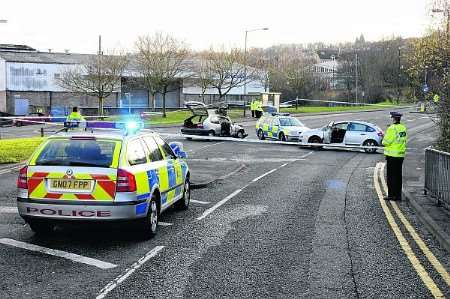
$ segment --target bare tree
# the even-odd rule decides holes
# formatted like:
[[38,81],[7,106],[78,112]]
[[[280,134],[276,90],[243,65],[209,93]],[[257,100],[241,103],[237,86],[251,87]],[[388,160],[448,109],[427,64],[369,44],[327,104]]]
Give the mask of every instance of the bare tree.
[[[217,51],[212,48],[205,53],[204,60],[206,73],[212,79],[208,83],[210,87],[216,89],[219,95],[219,99],[221,99],[229,93],[234,88],[240,87],[254,79],[257,72],[256,68],[246,67],[245,64],[245,55],[240,49],[232,49],[229,51],[222,49]],[[202,75],[197,73],[195,76],[199,77]]]
[[201,88],[201,93],[202,101],[205,102],[204,96],[207,90],[212,88],[213,80],[213,76],[210,71],[209,66],[207,59],[206,53],[202,51],[198,56],[194,58],[195,60],[192,70],[193,70],[193,77],[195,84]]
[[63,88],[79,94],[85,94],[99,98],[98,99],[98,106],[99,114],[103,116],[103,105],[105,99],[115,92],[119,92],[121,88],[121,81],[122,75],[128,63],[128,59],[127,56],[120,53],[116,54],[112,51],[111,55],[107,55],[99,54],[100,55],[90,57],[85,63],[77,66],[65,69],[56,83]]
[[179,88],[180,87],[170,88],[179,82],[183,77],[187,75],[185,61],[188,56],[189,52],[187,45],[183,42],[178,40],[172,36],[161,33],[156,33],[152,36],[145,36],[139,37],[136,43],[137,51],[137,66],[138,70],[142,76],[145,87],[149,90],[153,97],[153,104],[155,100],[155,94],[158,93],[162,95],[163,107],[163,117],[166,117],[166,94]]

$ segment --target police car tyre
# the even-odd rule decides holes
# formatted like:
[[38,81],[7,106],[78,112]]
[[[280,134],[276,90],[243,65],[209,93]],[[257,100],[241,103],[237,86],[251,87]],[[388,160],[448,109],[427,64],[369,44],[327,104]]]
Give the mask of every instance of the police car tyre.
[[187,210],[189,207],[191,195],[191,191],[189,178],[186,178],[183,191],[183,197],[175,203],[175,207],[180,210]]
[[208,132],[208,136],[212,136],[210,137],[215,136],[215,132],[212,130]]
[[54,231],[54,226],[53,224],[46,221],[39,220],[35,219],[28,219],[27,222],[29,225],[32,231],[36,233],[37,234],[48,234]]
[[[371,139],[364,141],[363,146],[378,146],[377,142],[374,140]],[[366,148],[364,149],[366,153],[375,153],[376,151],[376,149],[374,148]]]
[[156,196],[153,196],[149,204],[147,215],[143,220],[142,227],[141,226],[142,231],[145,236],[152,237],[156,235],[157,231],[157,227],[159,215],[159,213]]
[[259,139],[260,140],[264,140],[265,138],[264,139],[264,134],[262,130],[260,129],[259,128],[257,135]]
[[279,140],[282,141],[287,141],[287,139],[283,132],[282,131],[279,135]]

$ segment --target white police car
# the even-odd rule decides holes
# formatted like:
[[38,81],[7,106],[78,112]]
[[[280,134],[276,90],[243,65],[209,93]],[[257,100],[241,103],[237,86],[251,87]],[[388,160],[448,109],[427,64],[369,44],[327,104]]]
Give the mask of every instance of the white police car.
[[137,222],[141,230],[151,237],[156,233],[159,214],[174,204],[178,209],[187,209],[190,203],[190,173],[187,163],[183,160],[186,156],[180,143],[167,144],[157,133],[140,131],[136,125],[130,124],[127,131],[113,129],[109,130],[71,131],[57,134],[46,139],[32,155],[28,161],[27,165],[20,170],[17,183],[18,191],[17,203],[20,216],[29,224],[32,230],[38,233],[49,233],[59,221],[115,221],[124,220]]

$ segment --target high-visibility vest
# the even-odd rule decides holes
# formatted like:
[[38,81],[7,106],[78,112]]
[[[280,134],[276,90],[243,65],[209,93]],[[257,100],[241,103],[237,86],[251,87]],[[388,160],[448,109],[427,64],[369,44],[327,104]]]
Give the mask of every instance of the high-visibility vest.
[[256,104],[255,110],[259,111],[263,111],[262,106],[262,102],[261,101],[257,101]]
[[407,136],[407,131],[406,127],[402,124],[393,124],[389,126],[383,139],[382,143],[384,146],[384,155],[394,157],[405,157],[406,152]]
[[83,119],[82,115],[78,112],[71,112],[67,118],[67,121],[79,121],[83,120]]
[[437,94],[436,93],[433,97],[434,104],[435,103],[439,103],[440,99],[440,96]]
[[251,110],[255,110],[255,102],[253,99],[250,104],[250,106]]

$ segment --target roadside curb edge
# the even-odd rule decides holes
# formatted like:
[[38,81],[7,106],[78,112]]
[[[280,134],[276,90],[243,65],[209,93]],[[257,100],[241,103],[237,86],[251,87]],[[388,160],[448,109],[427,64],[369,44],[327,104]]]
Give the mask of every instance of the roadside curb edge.
[[433,235],[442,246],[450,253],[450,236],[439,227],[439,226],[429,215],[417,202],[413,195],[411,195],[406,189],[402,189],[403,194],[407,201],[417,214],[417,215],[420,220]]

